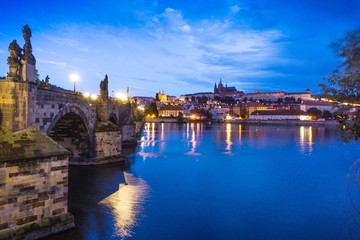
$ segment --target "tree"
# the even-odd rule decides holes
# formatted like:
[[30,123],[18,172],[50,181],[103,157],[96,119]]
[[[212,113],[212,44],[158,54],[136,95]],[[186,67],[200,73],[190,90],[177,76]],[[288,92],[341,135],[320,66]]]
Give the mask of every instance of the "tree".
[[184,121],[184,116],[182,112],[179,112],[178,116],[177,117],[177,122],[179,123],[183,123]]
[[[345,38],[336,41],[330,45],[334,50],[336,55],[340,58],[342,58],[342,63],[331,73],[324,79],[323,83],[319,84],[322,90],[321,96],[340,103],[354,103],[360,101],[360,28],[346,34]],[[339,120],[344,139],[358,139],[360,136],[360,110],[357,110],[349,123],[346,118],[341,117]],[[338,116],[342,116],[348,107],[346,105],[340,109]]]
[[221,102],[221,97],[217,96],[216,97],[215,95],[214,100],[219,102],[220,100]]
[[221,101],[225,103],[230,103],[228,104],[232,103],[235,103],[235,99],[234,98],[230,96],[226,96],[226,97],[221,100]]
[[202,102],[205,103],[208,101],[208,97],[206,96],[202,96]]
[[154,102],[152,102],[149,106],[145,108],[145,112],[144,110],[145,116],[151,115],[149,116],[155,115],[156,118],[158,116],[158,112],[156,103]]
[[317,119],[320,118],[321,118],[322,114],[322,111],[314,107],[313,107],[309,109],[308,108],[307,113],[308,113],[312,116]]
[[195,101],[195,97],[193,95],[191,98],[192,103],[193,102]]
[[324,110],[322,114],[322,117],[326,119],[328,119],[332,118],[332,113],[330,111],[326,110]]
[[186,102],[189,101],[189,97],[185,97],[185,100]]
[[243,106],[241,106],[240,109],[240,117],[243,119],[248,119],[249,117],[249,112],[247,107]]

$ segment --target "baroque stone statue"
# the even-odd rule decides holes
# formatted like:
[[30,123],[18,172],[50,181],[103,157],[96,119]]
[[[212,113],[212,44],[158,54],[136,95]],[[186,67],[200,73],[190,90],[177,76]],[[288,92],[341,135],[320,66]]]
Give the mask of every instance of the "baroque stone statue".
[[101,80],[100,87],[100,92],[101,98],[107,98],[108,96],[108,77],[109,76],[105,75],[105,78],[102,82]]
[[32,47],[30,39],[31,35],[32,36],[30,27],[27,25],[26,24],[23,28],[22,33],[23,31],[23,36],[25,41],[24,50],[24,54],[23,59],[26,60],[31,61],[34,65],[35,63],[35,59],[32,53]]
[[16,80],[19,80],[20,64],[20,59],[22,56],[21,52],[23,51],[14,39],[9,46],[9,53],[10,55],[7,60],[9,67],[9,72],[8,77],[10,77]]

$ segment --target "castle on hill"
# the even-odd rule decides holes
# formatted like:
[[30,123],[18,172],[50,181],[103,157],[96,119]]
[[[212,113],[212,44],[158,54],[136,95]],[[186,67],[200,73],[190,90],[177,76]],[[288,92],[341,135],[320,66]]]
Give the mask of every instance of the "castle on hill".
[[216,83],[215,82],[214,91],[214,96],[216,96],[216,95],[222,98],[228,96],[233,96],[237,94],[238,94],[238,92],[234,86],[230,87],[227,86],[227,82],[225,87],[223,86],[222,79],[220,79],[220,81],[218,85],[218,87]]
[[245,93],[242,91],[238,91],[235,86],[228,87],[226,82],[225,87],[220,78],[219,84],[215,83],[213,92],[201,92],[190,94],[181,95],[180,98],[181,101],[186,101],[192,98],[205,97],[209,99],[213,99],[217,96],[222,98],[229,97],[233,97],[234,99],[242,101],[247,100],[252,100],[256,101],[259,100],[272,101],[276,101],[279,99],[292,98],[297,101],[312,100],[311,92],[308,88],[303,92],[287,92],[283,91],[277,92],[261,92],[261,94],[259,89],[255,89],[255,93]]

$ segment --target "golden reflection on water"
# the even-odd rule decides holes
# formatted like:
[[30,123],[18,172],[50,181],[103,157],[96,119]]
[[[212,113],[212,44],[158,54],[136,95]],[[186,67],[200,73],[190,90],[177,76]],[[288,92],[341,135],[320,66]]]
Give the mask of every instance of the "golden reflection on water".
[[226,125],[226,149],[228,152],[226,153],[230,154],[232,153],[231,151],[231,147],[233,143],[231,141],[231,125],[232,124],[228,123]]
[[165,140],[164,139],[164,123],[161,123],[161,141]]
[[301,126],[300,129],[300,147],[302,152],[305,152],[307,149],[309,153],[312,153],[313,149],[313,142],[312,140],[313,136],[312,131],[312,127],[308,127],[306,128],[303,126]]
[[155,123],[152,123],[152,139],[151,146],[154,147],[155,145]]
[[[141,137],[141,143],[140,145],[141,149],[144,149],[144,147],[155,146],[155,123],[145,123],[144,128],[144,136]],[[162,134],[163,132],[163,127],[162,129]],[[163,135],[162,136],[163,138]]]
[[143,179],[134,177],[132,174],[124,172],[125,183],[119,185],[119,190],[101,201],[100,200],[100,204],[103,204],[111,209],[114,218],[116,231],[114,233],[122,238],[127,237],[131,237],[133,233],[132,230],[134,226],[136,226],[139,219],[139,214],[142,210],[144,202],[149,190],[149,186],[147,184]]
[[242,131],[242,126],[240,123],[239,128],[239,141],[241,144],[241,140],[242,136],[241,137]]

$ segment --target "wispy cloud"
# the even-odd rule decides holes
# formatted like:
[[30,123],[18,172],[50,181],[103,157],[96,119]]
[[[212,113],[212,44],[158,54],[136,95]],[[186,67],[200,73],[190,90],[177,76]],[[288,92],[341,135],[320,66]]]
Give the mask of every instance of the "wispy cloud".
[[51,64],[53,65],[65,67],[66,65],[66,63],[64,62],[60,62],[49,60],[37,59],[38,62],[47,64]]
[[[271,77],[284,76],[270,67],[277,63],[282,64],[289,61],[281,56],[283,43],[279,40],[285,37],[281,31],[274,29],[261,31],[252,29],[245,25],[233,22],[227,18],[220,20],[214,20],[190,21],[184,18],[182,12],[172,8],[166,8],[163,13],[146,17],[147,21],[143,26],[135,28],[115,27],[104,25],[79,25],[73,24],[53,26],[53,30],[35,40],[41,44],[42,51],[34,51],[36,58],[38,54],[38,68],[40,72],[44,69],[48,72],[52,72],[52,81],[65,87],[71,87],[70,82],[64,82],[70,72],[75,71],[81,72],[83,81],[79,82],[79,88],[92,88],[97,91],[99,80],[107,73],[110,79],[110,90],[124,89],[128,86],[134,90],[133,95],[142,95],[142,89],[151,89],[155,91],[163,89],[170,94],[177,95],[194,91],[211,91],[214,81],[222,78],[234,83],[243,82],[238,88],[248,86],[262,77],[266,78]],[[240,12],[239,6],[232,6],[230,12]],[[55,51],[57,55],[51,54],[55,59],[49,60],[48,54]]]

